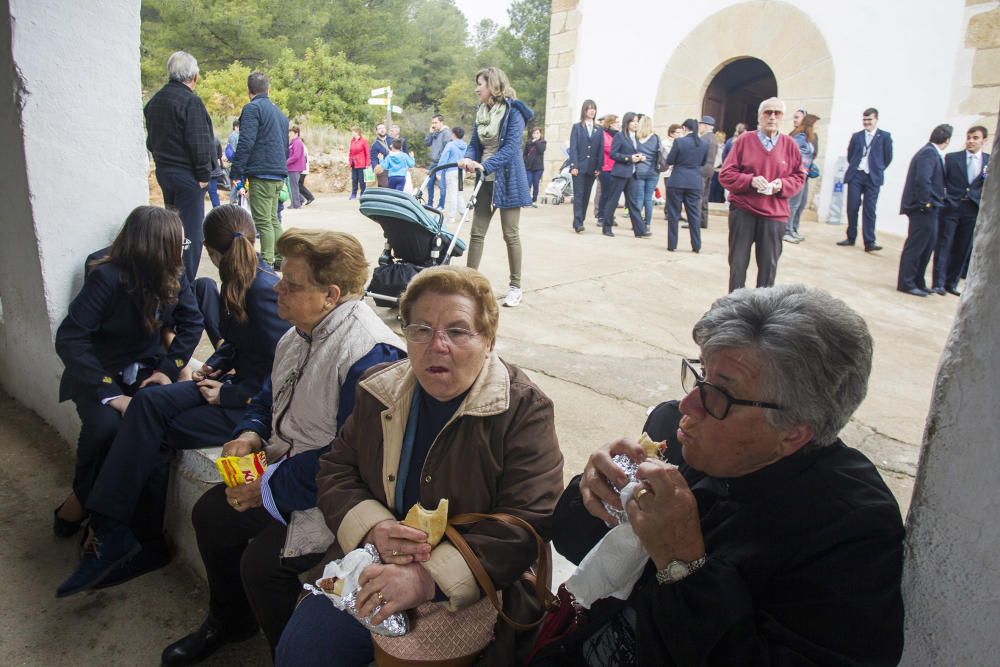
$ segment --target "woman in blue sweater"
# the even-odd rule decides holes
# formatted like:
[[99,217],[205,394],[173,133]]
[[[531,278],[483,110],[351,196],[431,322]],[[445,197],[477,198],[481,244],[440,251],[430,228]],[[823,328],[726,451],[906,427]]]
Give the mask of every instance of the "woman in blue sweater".
[[476,114],[472,137],[464,159],[459,164],[469,172],[480,171],[485,180],[479,193],[474,211],[467,265],[478,270],[482,256],[485,236],[488,230],[494,209],[499,209],[504,240],[507,247],[509,270],[509,289],[503,305],[516,308],[522,301],[521,278],[521,248],[519,234],[520,208],[531,204],[528,181],[521,150],[522,135],[526,124],[535,115],[525,104],[516,99],[516,94],[504,72],[495,66],[479,70],[476,76],[476,92],[480,101]]

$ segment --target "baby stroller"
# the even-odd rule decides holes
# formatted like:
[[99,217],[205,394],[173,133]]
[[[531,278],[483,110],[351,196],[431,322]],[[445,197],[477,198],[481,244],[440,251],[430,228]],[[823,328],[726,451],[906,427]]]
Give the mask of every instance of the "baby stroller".
[[[444,229],[442,211],[422,203],[422,185],[414,195],[387,188],[368,188],[360,197],[360,212],[382,226],[386,243],[366,292],[373,297],[375,304],[382,307],[395,307],[401,294],[415,275],[425,268],[448,264],[452,257],[460,257],[466,249],[466,244],[457,236],[473,209],[482,180],[477,173],[476,185],[454,233]],[[429,172],[429,179],[438,171],[458,166],[456,162],[437,166]],[[462,189],[463,179],[459,178],[459,189]]]
[[552,179],[546,188],[542,196],[542,203],[560,204],[573,196],[573,189],[572,178],[567,161],[558,175]]

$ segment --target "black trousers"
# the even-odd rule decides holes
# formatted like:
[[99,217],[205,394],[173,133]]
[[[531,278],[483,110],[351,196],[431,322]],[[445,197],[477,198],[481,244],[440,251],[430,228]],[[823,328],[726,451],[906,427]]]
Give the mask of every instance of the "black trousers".
[[[169,463],[174,450],[218,446],[229,440],[233,430],[242,417],[243,409],[207,405],[194,382],[181,382],[168,385],[147,387],[133,398],[113,440],[87,499],[86,506],[88,510],[111,518],[125,525],[134,524],[133,516],[142,494],[150,479]],[[157,527],[162,529],[162,520]]]
[[765,219],[732,205],[729,214],[729,261],[730,271],[729,288],[730,292],[745,286],[746,274],[749,263],[751,245],[755,248],[757,271],[756,287],[770,287],[775,283],[777,265],[782,251],[782,239],[786,225],[786,221]]
[[956,288],[971,254],[973,236],[979,208],[972,200],[963,200],[956,206],[948,206],[941,212],[933,261],[933,288]]
[[928,264],[937,239],[938,215],[938,209],[933,208],[925,210],[907,212],[909,220],[908,234],[901,253],[897,284],[897,289],[908,291],[914,289],[926,289],[925,275]]
[[847,212],[848,224],[846,237],[852,244],[856,242],[858,216],[859,208],[863,208],[862,238],[866,248],[874,245],[876,240],[875,231],[877,202],[881,186],[876,186],[872,183],[869,175],[864,172],[857,172],[851,182],[847,183]]
[[156,168],[156,177],[163,194],[165,207],[176,210],[182,221],[186,238],[191,241],[190,247],[183,253],[183,261],[189,282],[194,283],[198,270],[203,248],[204,193],[193,173],[187,170],[167,167]]
[[223,337],[221,330],[221,297],[219,289],[215,281],[211,278],[203,277],[195,280],[193,286],[198,306],[204,320],[205,331],[213,346],[217,348]]
[[666,212],[668,224],[668,250],[675,250],[678,244],[678,225],[682,204],[685,207],[689,228],[692,251],[700,251],[701,245],[701,203],[702,195],[698,190],[686,188],[673,188],[668,191]]
[[607,194],[606,207],[603,213],[603,225],[605,230],[610,230],[613,224],[618,202],[623,192],[625,193],[626,205],[632,226],[633,232],[637,237],[648,232],[639,207],[637,192],[638,183],[636,177],[631,177],[612,177],[611,185]]
[[573,187],[573,226],[575,230],[583,227],[587,209],[596,177],[591,173],[581,173],[572,177]]
[[286,537],[286,527],[274,519],[262,507],[238,512],[227,503],[224,485],[220,484],[207,491],[194,506],[192,517],[200,553],[206,569],[210,593],[209,614],[228,631],[241,634],[249,628],[260,627],[268,638],[273,652],[302,590],[299,575],[321,562],[325,554],[318,553],[289,558],[281,556]]
[[298,183],[299,191],[302,196],[308,202],[312,202],[315,198],[313,194],[306,187],[304,183],[305,182],[306,174],[304,173],[300,173],[298,179]]

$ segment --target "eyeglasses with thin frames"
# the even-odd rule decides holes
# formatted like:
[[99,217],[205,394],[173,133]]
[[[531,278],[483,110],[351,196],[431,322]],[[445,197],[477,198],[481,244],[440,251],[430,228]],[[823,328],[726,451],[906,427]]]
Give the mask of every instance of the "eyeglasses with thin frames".
[[448,342],[456,347],[464,347],[470,343],[473,338],[480,334],[457,326],[443,329],[435,329],[427,325],[417,324],[410,324],[401,328],[405,337],[410,342],[421,344],[431,343],[435,335],[442,336]]
[[727,391],[705,380],[702,360],[698,359],[682,359],[682,387],[685,393],[689,393],[697,386],[701,401],[706,412],[715,419],[722,420],[727,417],[732,405],[740,405],[765,409],[784,410],[782,406],[772,403],[760,401],[753,401],[735,398]]

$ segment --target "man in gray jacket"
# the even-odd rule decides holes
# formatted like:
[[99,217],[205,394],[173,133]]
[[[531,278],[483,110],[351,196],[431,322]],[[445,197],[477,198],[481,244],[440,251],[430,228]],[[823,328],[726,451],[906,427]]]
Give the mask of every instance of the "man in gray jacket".
[[[443,115],[437,114],[432,117],[429,133],[425,136],[424,145],[430,147],[430,159],[429,170],[437,166],[442,152],[447,144],[452,138],[451,129],[444,124]],[[437,175],[427,184],[428,205],[434,206],[434,193],[435,185],[440,185],[440,196],[437,208],[444,209],[446,190],[444,184],[443,175]]]
[[698,129],[699,137],[707,143],[708,151],[705,164],[701,168],[702,185],[701,212],[701,228],[708,228],[709,200],[711,183],[714,172],[715,159],[719,148],[718,141],[714,133],[715,125],[714,117],[706,115],[700,119]]

